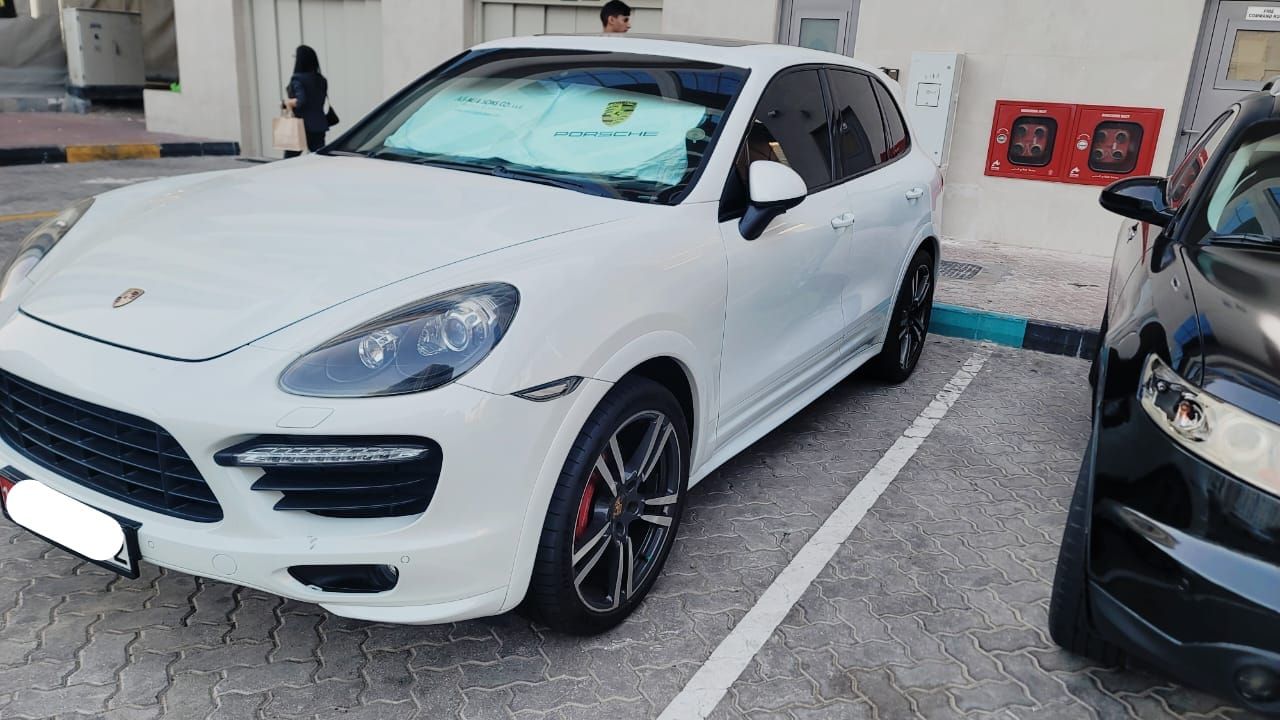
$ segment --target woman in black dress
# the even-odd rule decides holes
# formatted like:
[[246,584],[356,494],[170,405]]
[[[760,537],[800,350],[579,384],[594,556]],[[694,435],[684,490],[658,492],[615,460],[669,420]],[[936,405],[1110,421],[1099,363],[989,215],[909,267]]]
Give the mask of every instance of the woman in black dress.
[[[327,97],[327,79],[321,74],[317,53],[308,45],[299,45],[295,53],[295,66],[287,88],[288,99],[285,104],[293,111],[294,116],[303,119],[308,150],[314,152],[325,144],[325,135],[329,126],[325,108]],[[301,155],[295,151],[285,151],[285,158]]]

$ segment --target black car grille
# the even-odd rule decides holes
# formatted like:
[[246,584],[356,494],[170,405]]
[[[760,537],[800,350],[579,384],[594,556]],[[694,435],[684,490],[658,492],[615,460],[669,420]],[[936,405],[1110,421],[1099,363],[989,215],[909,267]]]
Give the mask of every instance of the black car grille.
[[147,420],[69,397],[0,371],[0,435],[12,448],[43,467],[77,483],[136,506],[186,520],[211,523],[224,517],[220,505],[191,459],[168,432]]

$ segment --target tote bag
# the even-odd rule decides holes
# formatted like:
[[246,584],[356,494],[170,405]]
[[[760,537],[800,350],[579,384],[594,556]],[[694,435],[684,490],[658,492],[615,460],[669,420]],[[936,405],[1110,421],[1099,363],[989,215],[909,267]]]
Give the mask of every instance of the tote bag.
[[278,117],[272,119],[273,147],[278,150],[303,152],[307,150],[306,138],[304,124],[302,119],[293,117],[287,109]]

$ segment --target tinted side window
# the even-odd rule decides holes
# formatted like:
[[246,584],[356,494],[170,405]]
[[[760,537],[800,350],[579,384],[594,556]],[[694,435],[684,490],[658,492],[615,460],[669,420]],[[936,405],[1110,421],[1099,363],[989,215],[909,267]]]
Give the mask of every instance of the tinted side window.
[[870,76],[850,71],[832,70],[828,73],[837,121],[838,154],[843,177],[848,177],[868,171],[888,159],[888,145],[879,107]]
[[1208,228],[1200,228],[1201,236],[1243,236],[1273,241],[1280,237],[1280,141],[1280,123],[1266,122],[1248,128],[1237,148],[1225,157],[1223,169],[1211,186],[1204,223]]
[[750,163],[761,160],[778,162],[789,166],[803,178],[810,190],[831,183],[832,167],[829,118],[817,69],[785,73],[774,79],[766,89],[754,113],[725,192],[721,213],[722,217],[740,214],[748,203],[748,171]]
[[1173,173],[1168,181],[1167,200],[1171,208],[1177,210],[1185,203],[1200,180],[1202,172],[1212,155],[1225,137],[1235,115],[1234,109],[1215,120]]
[[891,160],[906,153],[910,146],[910,141],[902,114],[891,94],[880,82],[876,81],[873,83],[884,117],[888,135],[888,149],[886,159]]

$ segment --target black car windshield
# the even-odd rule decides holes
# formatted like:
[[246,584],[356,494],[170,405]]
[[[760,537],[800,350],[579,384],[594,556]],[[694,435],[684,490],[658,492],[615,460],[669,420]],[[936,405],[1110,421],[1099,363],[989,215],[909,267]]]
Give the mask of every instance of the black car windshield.
[[709,156],[727,112],[749,73],[742,68],[664,57],[612,52],[535,49],[499,49],[469,52],[383,106],[327,151],[480,172],[638,202],[675,204],[683,198]]

